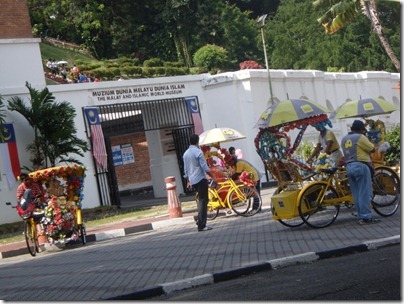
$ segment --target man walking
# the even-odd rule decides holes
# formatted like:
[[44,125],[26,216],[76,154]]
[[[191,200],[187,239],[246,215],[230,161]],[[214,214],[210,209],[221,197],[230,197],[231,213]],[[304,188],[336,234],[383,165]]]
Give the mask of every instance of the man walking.
[[212,178],[214,184],[216,181],[216,177],[211,173],[203,154],[202,150],[199,147],[199,136],[196,134],[192,134],[190,137],[190,145],[186,152],[185,152],[183,156],[184,166],[184,176],[187,180],[187,188],[194,187],[197,189],[199,199],[198,208],[198,218],[197,223],[198,227],[198,231],[204,231],[211,230],[211,227],[206,226],[207,218],[208,192],[208,181],[205,176],[208,175]]
[[351,132],[343,137],[341,143],[346,163],[348,180],[354,200],[354,204],[357,212],[357,217],[359,220],[359,224],[368,224],[380,222],[379,220],[372,218],[371,207],[371,200],[373,196],[372,183],[372,174],[371,170],[373,170],[370,155],[374,150],[374,146],[365,135],[366,130],[363,122],[359,120],[355,120],[351,127]]

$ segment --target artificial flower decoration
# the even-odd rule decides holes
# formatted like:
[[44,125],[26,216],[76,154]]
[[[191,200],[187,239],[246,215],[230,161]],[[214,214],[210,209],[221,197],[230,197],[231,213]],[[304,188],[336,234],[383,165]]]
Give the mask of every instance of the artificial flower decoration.
[[45,212],[44,216],[43,223],[46,228],[45,231],[46,235],[53,243],[66,241],[66,238],[75,239],[78,237],[75,233],[75,207],[61,197],[52,196],[52,197],[45,208]]
[[242,182],[246,185],[252,187],[254,187],[253,176],[253,174],[245,171],[244,171],[240,174],[239,179]]
[[86,167],[76,164],[69,166],[62,166],[50,168],[45,169],[36,171],[29,174],[29,176],[33,178],[34,181],[43,184],[47,181],[51,179],[58,178],[65,181],[65,190],[67,194],[67,201],[75,201],[82,200],[84,196],[83,192],[85,173]]
[[320,172],[321,169],[328,168],[332,167],[330,158],[329,157],[326,153],[320,153],[318,157],[317,158],[315,170],[318,172]]

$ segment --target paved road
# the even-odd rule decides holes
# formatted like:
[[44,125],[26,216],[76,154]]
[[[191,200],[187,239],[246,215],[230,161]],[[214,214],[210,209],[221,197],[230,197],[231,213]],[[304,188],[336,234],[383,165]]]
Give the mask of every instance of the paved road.
[[401,287],[400,272],[401,254],[399,244],[370,251],[321,260],[314,263],[301,264],[275,270],[267,270],[232,280],[173,292],[159,297],[151,298],[152,301],[168,300],[173,301],[284,301],[387,301],[401,301]]
[[55,301],[59,300],[74,301],[83,301],[113,299],[145,299],[175,290],[230,279],[259,270],[306,261],[312,261],[336,255],[377,248],[390,244],[400,244],[401,223],[399,210],[393,217],[381,218],[380,224],[360,226],[351,215],[351,210],[343,208],[335,222],[329,227],[322,229],[313,229],[306,226],[295,228],[288,228],[271,219],[271,215],[267,210],[252,217],[223,217],[212,221],[213,230],[199,233],[191,217],[182,219],[174,225],[161,225],[159,229],[130,234],[124,237],[108,239],[108,236],[115,237],[114,230],[101,233],[105,240],[72,247],[60,251],[40,253],[36,258],[28,255],[7,258],[0,261],[0,299],[11,301]]

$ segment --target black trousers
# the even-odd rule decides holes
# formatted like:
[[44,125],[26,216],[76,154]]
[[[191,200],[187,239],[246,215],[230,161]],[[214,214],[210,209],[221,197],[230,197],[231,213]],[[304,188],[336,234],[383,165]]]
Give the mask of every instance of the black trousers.
[[192,186],[196,188],[196,189],[198,193],[199,201],[197,208],[198,206],[198,222],[197,220],[198,229],[202,229],[205,228],[207,220],[207,215],[208,195],[208,183],[207,179],[203,179],[198,183]]

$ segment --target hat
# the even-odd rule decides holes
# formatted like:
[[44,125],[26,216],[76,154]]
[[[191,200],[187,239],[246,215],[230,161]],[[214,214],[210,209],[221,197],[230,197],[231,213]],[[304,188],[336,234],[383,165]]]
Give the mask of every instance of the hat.
[[352,125],[351,127],[351,131],[361,131],[365,128],[364,123],[360,120],[355,120]]

